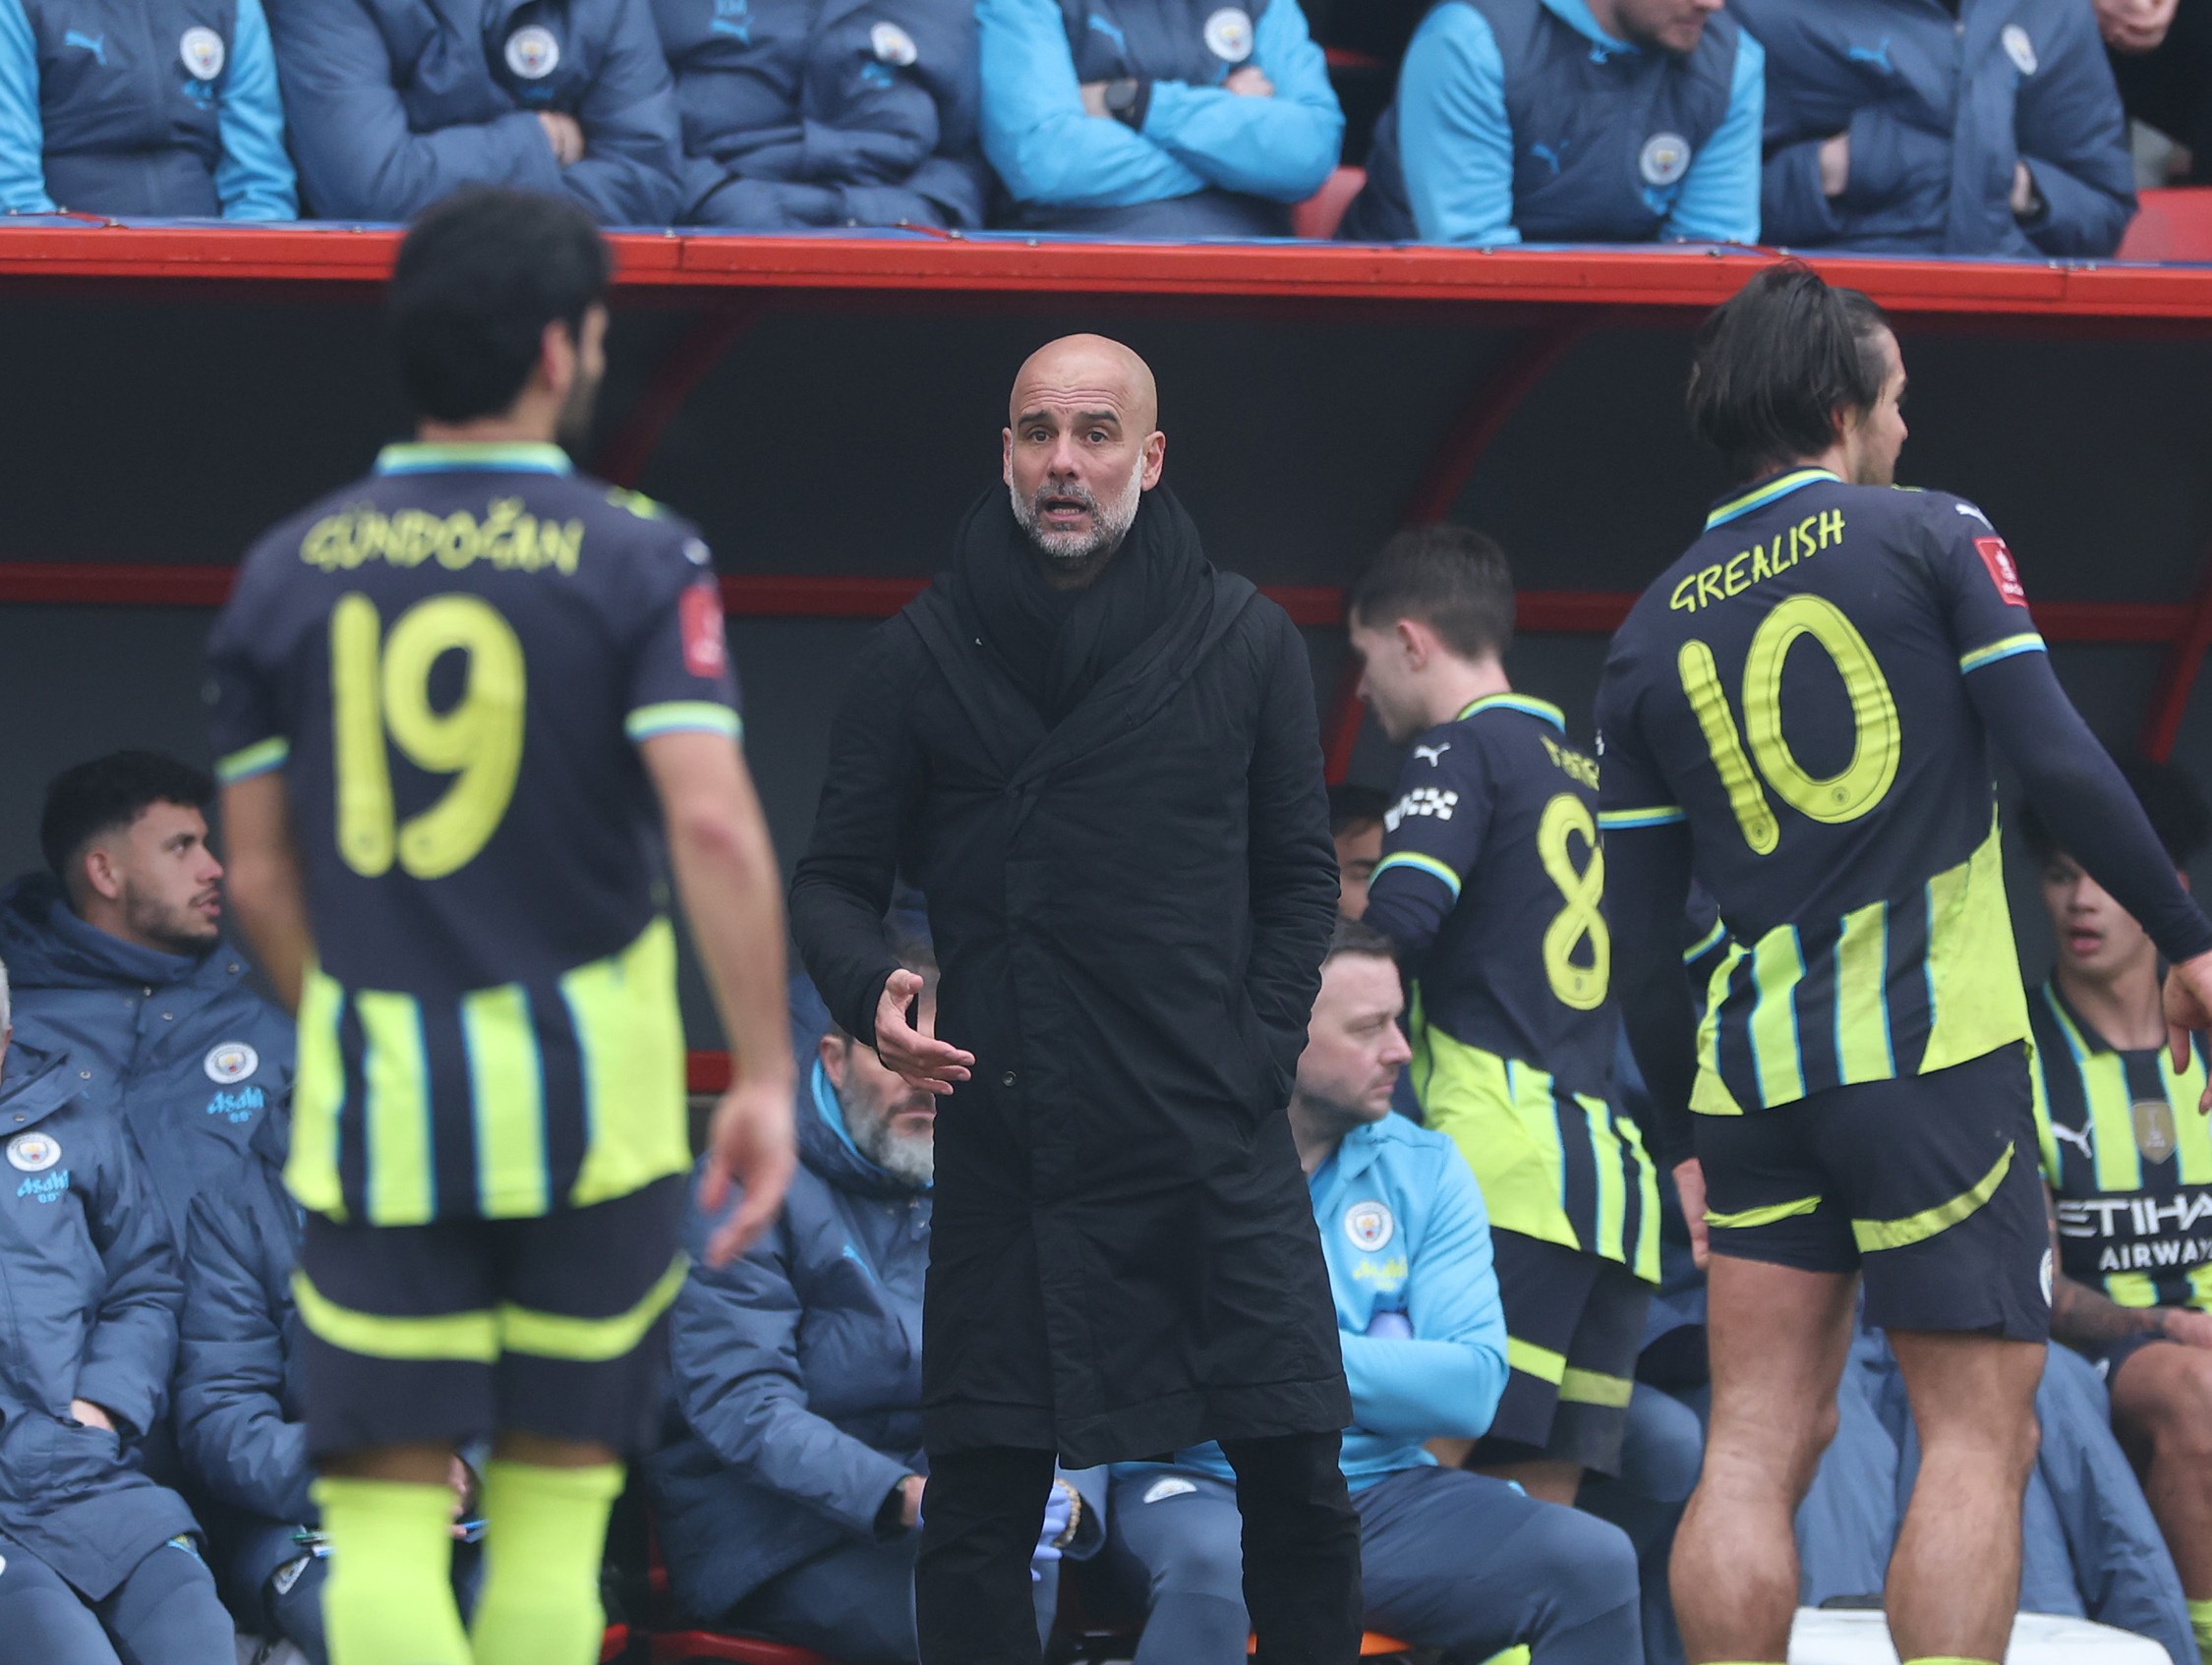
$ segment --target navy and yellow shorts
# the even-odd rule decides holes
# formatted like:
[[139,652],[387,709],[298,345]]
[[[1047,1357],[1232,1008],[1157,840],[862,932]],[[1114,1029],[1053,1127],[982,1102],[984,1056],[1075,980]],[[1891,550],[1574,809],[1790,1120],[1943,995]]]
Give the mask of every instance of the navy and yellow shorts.
[[455,1444],[504,1431],[606,1445],[624,1457],[642,1455],[654,1438],[668,1311],[688,1270],[679,1245],[688,1177],[675,1174],[612,1200],[522,1219],[457,1219],[402,1228],[343,1224],[310,1213],[294,1287],[305,1331],[306,1405],[311,1455],[319,1459],[402,1443]]
[[1642,1344],[1651,1288],[1618,1262],[1502,1229],[1492,1229],[1493,1255],[1508,1337],[1509,1378],[1488,1433],[1477,1444],[1472,1461],[1477,1467],[1543,1460],[1570,1463],[1604,1475],[1618,1474],[1636,1362]]
[[1731,1117],[1698,1115],[1694,1136],[1707,1189],[1707,1220],[1714,1253],[1822,1273],[1862,1273],[1868,1321],[1886,1329],[1978,1333],[2037,1343],[2049,1338],[2051,1255],[2025,1044],[2015,1043],[1972,1061],[1920,1076],[1849,1085],[1811,1095],[1799,1103]]

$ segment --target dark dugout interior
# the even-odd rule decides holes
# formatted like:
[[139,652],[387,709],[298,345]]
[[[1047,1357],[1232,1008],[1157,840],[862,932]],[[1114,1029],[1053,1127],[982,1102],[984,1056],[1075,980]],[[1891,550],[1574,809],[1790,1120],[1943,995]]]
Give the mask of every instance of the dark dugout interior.
[[[1398,524],[1441,510],[1500,538],[1529,599],[1510,669],[1519,687],[1558,703],[1584,741],[1610,617],[1696,535],[1705,505],[1728,484],[1689,438],[1679,410],[1691,326],[1755,261],[1592,253],[1487,294],[1503,263],[1460,255],[1406,267],[1458,277],[1363,283],[1320,258],[1328,282],[1239,278],[1240,250],[1210,260],[1237,280],[1213,286],[1042,275],[1033,288],[886,277],[865,288],[784,276],[623,286],[596,435],[582,457],[699,522],[726,579],[922,580],[937,567],[964,504],[996,484],[1006,391],[1021,357],[1052,335],[1086,328],[1123,338],[1155,367],[1169,442],[1166,480],[1198,521],[1213,560],[1268,586],[1302,588],[1315,686],[1340,773],[1387,787],[1396,760],[1378,733],[1341,722],[1345,656],[1331,597]],[[154,745],[205,762],[199,657],[225,569],[266,525],[358,476],[405,425],[369,284],[228,276],[46,275],[17,232],[0,233],[10,361],[1,415],[9,488],[0,550],[0,873],[33,867],[40,789],[59,768],[114,746]],[[2022,288],[2019,268],[1862,261],[1830,273],[1892,303],[1912,381],[1901,479],[1974,498],[2008,540],[2064,680],[2101,736],[2122,752],[2150,742],[2212,780],[2212,710],[2193,688],[2212,538],[2212,271],[2160,272],[2158,284]],[[843,666],[895,586],[733,586],[732,650],[744,683],[748,748],[786,869],[806,842]],[[2013,894],[2031,971],[2047,950],[2026,869],[2015,863]],[[686,989],[695,1045],[716,1044],[695,974]]]

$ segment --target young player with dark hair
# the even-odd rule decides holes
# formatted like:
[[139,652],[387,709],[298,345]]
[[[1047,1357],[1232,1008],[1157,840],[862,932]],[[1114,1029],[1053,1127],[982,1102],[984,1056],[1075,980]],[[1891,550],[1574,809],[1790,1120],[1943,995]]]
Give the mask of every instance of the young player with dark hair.
[[1328,789],[1330,832],[1338,864],[1340,885],[1339,914],[1346,919],[1359,920],[1366,911],[1368,880],[1381,857],[1384,821],[1392,801],[1388,794],[1375,787],[1342,782]]
[[1597,828],[1598,766],[1570,745],[1557,708],[1513,692],[1501,663],[1513,636],[1514,599],[1506,558],[1491,539],[1460,527],[1434,526],[1398,534],[1353,591],[1351,642],[1365,662],[1361,691],[1393,741],[1411,743],[1364,918],[1396,943],[1413,981],[1414,1084],[1426,1126],[1453,1136],[1481,1182],[1492,1222],[1512,1370],[1495,1418],[1472,1460],[1543,1499],[1572,1505],[1585,1470],[1616,1474],[1649,1292],[1659,1275],[1657,1179],[1639,1129],[1609,1099],[1618,1018],[1608,999],[1611,945],[1601,906],[1606,879]]
[[[709,1245],[727,1258],[774,1218],[792,1165],[792,1066],[784,1009],[783,922],[776,863],[737,743],[739,723],[710,554],[690,528],[646,500],[576,476],[554,438],[580,431],[605,361],[607,250],[582,209],[555,200],[489,191],[452,198],[425,215],[402,246],[388,306],[419,440],[385,448],[374,475],[275,528],[250,554],[209,648],[234,903],[279,993],[301,1017],[289,1187],[309,1214],[295,1288],[305,1328],[308,1433],[332,1564],[324,1610],[334,1665],[580,1665],[598,1653],[600,1553],[623,1460],[650,1437],[667,1307],[684,1278],[685,1053],[659,848],[663,842],[737,1064],[713,1125],[701,1200],[712,1211],[740,1177],[743,1204]],[[449,1590],[449,1461],[457,1442],[495,1435],[483,1486],[488,1571],[470,1637]]]
[[[2117,769],[2084,727],[2052,673],[2008,547],[1976,506],[1950,495],[1889,489],[1904,433],[1899,347],[1873,305],[1787,261],[1766,270],[1704,322],[1694,344],[1689,415],[1744,483],[1709,514],[1705,536],[1643,596],[1613,642],[1600,697],[1608,891],[1622,1007],[1695,1236],[1710,1234],[1710,1339],[1715,1394],[1707,1460],[1671,1562],[1677,1613],[1694,1661],[1781,1660],[1799,1586],[1789,1522],[1831,1434],[1858,1279],[1901,1364],[1926,1457],[1886,1585],[1891,1629],[1906,1662],[1995,1661],[2004,1654],[2017,1594],[2021,1491],[2038,1442],[2032,1407],[2049,1322],[2050,1250],[2033,1165],[2028,1028],[2003,883],[1990,745],[2004,752],[2052,828],[2178,962],[2168,1009],[2178,1026],[2202,1027],[2212,979],[2212,925],[2188,898]],[[1731,939],[1700,1026],[1675,944],[1693,874],[1714,895]]]
[[[2185,1067],[2167,1057],[2158,949],[2143,930],[2060,842],[2031,802],[2018,815],[2019,832],[2040,865],[2041,893],[2057,943],[2052,976],[2028,996],[2035,1043],[2033,1081],[2044,1177],[2052,1191],[2059,1266],[2053,1293],[2052,1335],[2093,1358],[2107,1381],[2115,1429],[2142,1477],[2145,1494],[2173,1552],[2201,1651],[2212,1657],[2212,1126],[2196,1108],[2207,1081],[2206,1049],[2195,1042]],[[2177,874],[2212,840],[2212,808],[2192,779],[2172,765],[2134,759],[2121,766]]]

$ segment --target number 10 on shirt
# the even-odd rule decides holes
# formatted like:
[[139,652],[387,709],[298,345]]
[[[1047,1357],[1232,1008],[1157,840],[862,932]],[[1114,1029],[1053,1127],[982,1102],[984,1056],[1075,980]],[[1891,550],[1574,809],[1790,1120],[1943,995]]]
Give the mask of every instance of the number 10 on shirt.
[[[1856,820],[1878,806],[1895,779],[1901,747],[1900,721],[1890,686],[1863,636],[1835,604],[1815,595],[1797,595],[1777,605],[1754,632],[1744,665],[1743,702],[1749,756],[1709,645],[1696,639],[1684,643],[1677,656],[1680,678],[1746,841],[1758,855],[1773,853],[1779,841],[1779,825],[1759,776],[1787,803],[1814,821],[1834,825]],[[1841,678],[1850,701],[1853,728],[1851,759],[1838,775],[1816,778],[1801,767],[1781,731],[1780,681],[1789,650],[1807,636],[1826,651]]]
[[[526,683],[524,653],[515,631],[497,610],[478,597],[458,594],[426,599],[402,612],[386,634],[376,603],[357,591],[341,598],[331,611],[329,649],[335,741],[337,843],[347,866],[365,877],[380,877],[396,863],[409,877],[427,880],[450,875],[474,860],[497,829],[513,794],[523,754]],[[439,800],[402,824],[397,821],[387,741],[411,764],[429,774],[453,776]],[[433,704],[430,680],[440,659],[457,652],[463,659],[460,696],[442,712]]]

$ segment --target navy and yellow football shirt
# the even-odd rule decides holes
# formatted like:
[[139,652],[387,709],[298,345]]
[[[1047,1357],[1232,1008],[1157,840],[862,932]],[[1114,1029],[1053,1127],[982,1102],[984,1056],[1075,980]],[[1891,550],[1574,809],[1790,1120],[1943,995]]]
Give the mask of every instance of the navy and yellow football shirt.
[[2008,547],[1975,506],[1949,494],[1848,486],[1823,469],[1795,469],[1714,508],[1703,537],[1641,598],[1611,644],[1599,701],[1605,830],[1688,822],[1695,874],[1715,898],[1733,944],[1712,979],[1692,1109],[1714,1115],[1783,1105],[1828,1088],[1940,1070],[2024,1038],[2029,1028],[2004,888],[1989,747],[1964,680],[1983,665],[2041,650]]
[[373,475],[275,528],[251,550],[209,644],[219,777],[283,770],[319,957],[303,993],[289,1182],[302,1205],[336,1218],[392,1226],[455,1217],[521,1218],[609,1199],[687,1168],[683,1049],[658,805],[637,749],[650,736],[684,730],[737,734],[736,697],[708,552],[691,528],[646,500],[574,475],[557,446],[388,446]]
[[2061,1259],[2066,1275],[2127,1307],[2191,1306],[2212,1311],[2212,1123],[2197,1109],[2208,1066],[2204,1039],[2192,1036],[2190,1065],[2177,1072],[2165,1047],[2125,1051],[2114,1048],[2066,1003],[2053,983],[2028,997],[2034,1040],[2034,1103],[2045,1178],[2054,1190]]
[[1602,912],[1603,861],[1597,825],[1598,766],[1569,745],[1558,709],[1518,694],[1498,694],[1478,701],[1414,743],[1385,822],[1383,855],[1370,878],[1366,920],[1397,943],[1413,984],[1413,1079],[1426,1124],[1455,1138],[1478,1176],[1494,1226],[1621,1262],[1650,1281],[1658,1278],[1657,1177],[1634,1120],[1607,1101],[1619,1017],[1609,998],[1611,941]]

